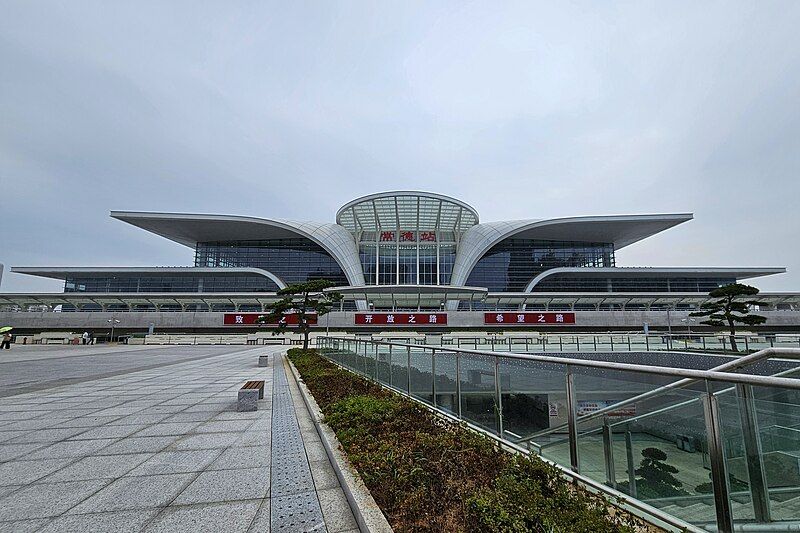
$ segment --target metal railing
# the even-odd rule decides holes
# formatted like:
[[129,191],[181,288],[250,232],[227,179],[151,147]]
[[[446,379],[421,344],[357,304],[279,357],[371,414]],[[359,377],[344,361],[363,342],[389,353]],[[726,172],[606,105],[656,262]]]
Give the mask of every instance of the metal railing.
[[[462,336],[441,336],[441,346],[454,345],[459,348],[487,349],[493,351],[522,352],[526,353],[537,352],[549,353],[560,352],[599,352],[685,350],[720,351],[727,352],[733,351],[730,340],[731,336],[726,334],[690,333],[590,333],[558,334],[549,333],[533,335],[488,335],[468,337]],[[771,348],[800,348],[800,335],[780,334],[750,334],[734,336],[738,351],[748,352]]]
[[[778,394],[794,406],[800,405],[800,381],[787,377],[746,374],[735,372],[745,366],[774,357],[800,358],[799,349],[771,349],[746,356],[708,370],[701,370],[563,357],[319,336],[316,343],[324,356],[343,367],[378,382],[499,439],[518,450],[538,452],[593,487],[617,496],[638,498],[649,503],[629,499],[627,504],[665,523],[681,528],[686,522],[705,523],[682,512],[681,508],[658,509],[675,505],[669,495],[648,494],[658,485],[640,476],[631,455],[636,445],[658,450],[665,458],[673,442],[664,436],[690,434],[695,441],[702,441],[703,453],[697,456],[683,449],[669,464],[680,466],[684,487],[703,481],[707,467],[710,471],[713,491],[702,500],[713,498],[713,514],[718,531],[732,531],[735,523],[746,521],[761,525],[776,520],[769,512],[769,476],[760,445],[758,423],[766,405],[756,404],[771,394]],[[745,515],[740,513],[740,502],[732,509],[729,477],[732,473],[747,478],[749,501]],[[737,462],[729,470],[725,444],[732,439],[743,442],[746,475]],[[625,466],[628,482],[616,483],[617,466],[612,455],[623,435],[627,445]],[[678,495],[694,496],[677,485],[666,488]],[[621,422],[632,420],[624,432],[613,431]],[[721,395],[719,391],[735,391],[735,401]],[[800,508],[794,516],[776,518],[800,521]],[[653,412],[646,424],[636,416]],[[684,412],[687,399],[691,401],[692,412]],[[611,395],[616,401],[600,401]]]

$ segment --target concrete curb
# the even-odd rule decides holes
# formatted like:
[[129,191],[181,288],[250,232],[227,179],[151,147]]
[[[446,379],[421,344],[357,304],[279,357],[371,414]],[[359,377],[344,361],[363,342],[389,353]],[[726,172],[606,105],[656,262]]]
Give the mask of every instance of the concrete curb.
[[357,472],[351,464],[342,450],[339,442],[334,433],[323,421],[323,416],[314,398],[301,378],[298,371],[287,356],[285,360],[294,378],[325,449],[328,457],[338,478],[355,518],[362,533],[389,533],[393,531],[386,518]]

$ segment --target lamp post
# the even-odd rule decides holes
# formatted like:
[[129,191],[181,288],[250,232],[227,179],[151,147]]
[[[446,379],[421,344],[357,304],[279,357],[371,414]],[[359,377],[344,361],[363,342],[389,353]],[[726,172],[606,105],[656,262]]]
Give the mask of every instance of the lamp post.
[[120,323],[120,320],[113,318],[112,318],[107,320],[107,321],[110,325],[111,329],[109,343],[113,342],[113,336],[115,325]]
[[696,319],[692,317],[688,317],[681,319],[681,322],[685,322],[687,325],[688,330],[688,334],[691,335],[691,323],[696,322]]

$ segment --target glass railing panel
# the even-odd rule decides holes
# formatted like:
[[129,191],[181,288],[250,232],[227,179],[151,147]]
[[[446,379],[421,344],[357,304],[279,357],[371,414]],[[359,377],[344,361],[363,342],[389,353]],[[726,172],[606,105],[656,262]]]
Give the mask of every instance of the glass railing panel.
[[[623,438],[614,438],[614,472],[619,476],[617,461],[625,463],[625,474],[617,480],[617,489],[689,522],[697,524],[714,522],[716,515],[712,495],[702,491],[702,485],[709,481],[710,465],[707,450],[703,407],[699,398],[694,401],[682,402],[680,406],[639,420],[634,419],[614,428]],[[632,469],[634,478],[632,484],[630,473]]]
[[390,360],[390,346],[386,345],[378,345],[377,348],[376,373],[376,379],[381,383],[387,385],[391,385],[391,377],[390,373],[391,369]]
[[[508,358],[501,358],[499,364],[502,399],[504,438],[515,442],[525,437],[557,426],[566,422],[565,411],[558,411],[559,402],[563,403],[565,396],[565,365]],[[552,439],[548,437],[548,442]]]
[[436,403],[437,407],[454,415],[458,415],[457,380],[458,379],[456,370],[457,364],[457,357],[453,352],[441,351],[437,350],[435,353],[435,382],[434,386],[436,394]]
[[495,370],[494,357],[470,354],[462,354],[460,360],[460,372],[461,408],[462,418],[478,426],[493,432],[497,430],[497,407],[495,399],[495,381],[494,374]]
[[[662,445],[675,442],[675,435],[670,432],[670,419],[682,417],[681,408],[674,407],[697,398],[697,392],[690,389],[675,389],[663,392],[656,396],[629,403],[624,401],[675,382],[677,378],[647,374],[581,367],[572,367],[577,416],[579,466],[581,473],[602,482],[611,481],[628,482],[626,439],[625,432],[630,432],[627,438],[635,443],[641,442]],[[644,458],[640,456],[643,446],[635,451],[633,459],[636,466]],[[603,424],[610,426],[610,442],[603,434]],[[622,404],[600,416],[594,415],[618,404]]]
[[[702,404],[699,399],[705,393],[702,385],[694,384],[687,388],[666,390],[654,396],[627,403],[625,401],[675,382],[678,378],[633,372],[579,367],[572,367],[577,413],[578,452],[580,473],[597,481],[615,486],[618,490],[692,522],[696,513],[702,523],[708,516],[713,523],[715,514],[712,497],[710,509],[705,504],[684,512],[683,506],[698,504],[696,486],[707,481],[708,461],[705,451],[706,433]],[[613,406],[617,407],[599,416],[593,414]]]
[[410,348],[410,392],[411,396],[430,404],[433,404],[432,387],[432,366],[431,351],[422,349]]
[[[720,416],[720,428],[728,478],[728,487],[730,498],[732,515],[735,522],[751,522],[756,518],[752,498],[747,457],[746,453],[745,428],[740,410],[742,407],[737,389],[733,384],[720,382],[712,384]],[[710,472],[707,481],[695,487],[696,492],[706,494],[713,495],[713,489]]]
[[[769,493],[771,515],[773,520],[800,521],[800,391],[769,387],[753,387],[754,407],[761,450],[762,465]],[[797,372],[786,375],[785,377],[798,377]]]
[[580,350],[579,342],[576,336],[572,335],[560,335],[560,343],[559,350],[565,352],[579,352]]
[[397,389],[409,393],[409,375],[408,368],[410,349],[399,346],[390,346],[390,384]]

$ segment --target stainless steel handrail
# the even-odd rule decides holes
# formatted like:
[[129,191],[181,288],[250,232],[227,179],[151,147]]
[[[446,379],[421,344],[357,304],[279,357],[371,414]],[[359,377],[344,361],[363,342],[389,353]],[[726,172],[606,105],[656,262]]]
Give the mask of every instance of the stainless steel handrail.
[[[426,351],[451,352],[530,361],[621,371],[685,378],[673,384],[663,386],[642,395],[658,392],[682,386],[691,382],[702,380],[732,382],[760,386],[769,386],[800,389],[800,381],[798,380],[767,376],[727,373],[724,370],[740,367],[744,359],[754,359],[757,355],[759,360],[780,355],[800,358],[800,349],[778,348],[769,348],[708,370],[685,369],[670,367],[655,367],[647,365],[544,356],[459,348],[444,348],[435,346],[332,337],[322,337],[328,339],[349,342],[367,342],[374,345],[396,346],[404,348],[411,348]],[[590,414],[592,418],[599,416],[600,410]]]

